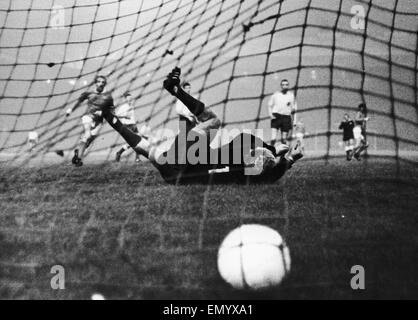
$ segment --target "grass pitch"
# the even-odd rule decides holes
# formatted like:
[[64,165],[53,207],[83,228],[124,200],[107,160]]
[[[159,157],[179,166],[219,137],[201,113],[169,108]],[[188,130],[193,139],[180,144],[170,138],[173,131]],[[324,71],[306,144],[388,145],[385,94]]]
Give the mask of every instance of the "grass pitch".
[[[171,186],[164,183],[155,169],[147,162],[139,165],[118,163],[90,164],[76,169],[67,164],[35,168],[1,166],[0,172],[0,299],[89,299],[96,291],[111,299],[309,299],[418,298],[418,229],[417,166],[401,163],[399,173],[393,161],[374,160],[348,163],[339,159],[328,162],[304,160],[297,164],[275,185],[242,186],[236,185],[213,185]],[[259,223],[273,227],[285,237],[291,252],[292,270],[280,288],[260,293],[242,292],[231,289],[219,276],[216,265],[217,248],[227,233],[242,223]],[[361,265],[365,268],[366,290],[352,290],[350,269],[353,265]],[[52,265],[62,265],[65,269],[65,290],[53,290],[50,286]]]

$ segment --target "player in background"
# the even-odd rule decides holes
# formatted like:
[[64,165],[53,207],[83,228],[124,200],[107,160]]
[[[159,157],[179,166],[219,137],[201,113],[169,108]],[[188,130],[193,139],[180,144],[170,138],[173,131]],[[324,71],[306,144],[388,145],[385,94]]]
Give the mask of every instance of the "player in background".
[[[115,115],[120,119],[121,123],[131,130],[131,131],[138,134],[138,131],[133,102],[132,96],[130,92],[125,92],[123,96],[126,102],[116,109]],[[122,154],[131,147],[127,144],[124,144],[120,150],[116,152],[116,161],[119,162]],[[138,162],[140,161],[140,155],[136,153],[135,161]]]
[[368,145],[367,141],[365,140],[363,135],[362,134],[362,129],[361,125],[357,124],[356,124],[353,130],[354,140],[355,138],[355,144],[354,148],[353,153],[354,158],[359,161],[361,160],[360,158],[361,152],[362,152],[367,149]]
[[366,139],[366,124],[369,119],[367,116],[367,109],[366,104],[362,103],[358,107],[358,111],[355,118],[355,126],[353,130],[354,137],[355,141],[354,154],[354,158],[360,162],[360,153],[366,150],[369,145]]
[[365,103],[360,103],[358,106],[358,111],[355,119],[356,125],[360,125],[362,130],[361,129],[361,133],[366,141],[367,141],[366,133],[367,121],[369,121],[369,119],[367,115],[368,114],[367,109],[367,107]]
[[38,134],[36,131],[32,131],[28,133],[28,137],[29,149],[30,147],[29,151],[32,152],[37,144],[38,144],[39,139]]
[[351,161],[353,155],[354,145],[354,137],[353,130],[355,125],[354,122],[346,112],[344,115],[343,121],[340,124],[338,129],[343,130],[343,141],[345,145],[345,147],[346,157],[347,161]]
[[72,159],[72,163],[76,166],[82,166],[85,151],[97,137],[103,122],[103,112],[113,112],[114,108],[114,102],[111,93],[104,90],[107,83],[106,77],[99,75],[96,76],[94,81],[95,85],[95,90],[87,91],[81,94],[73,108],[67,109],[66,114],[67,117],[85,101],[87,101],[87,109],[85,113],[82,117],[82,122],[84,129],[84,133],[80,141],[78,148],[75,149],[73,158]]
[[[272,140],[271,144],[275,146],[277,141],[279,141],[283,144],[288,144],[288,134],[292,129],[292,121],[293,123],[292,115],[296,112],[297,106],[296,100],[293,92],[289,91],[289,82],[286,78],[281,81],[281,91],[277,91],[273,94],[269,100],[268,105],[268,110],[271,121],[272,136]],[[279,140],[278,132],[280,130],[280,138]]]
[[304,123],[303,124],[302,118],[300,118],[294,123],[294,127],[293,131],[296,141],[300,146],[302,150],[303,152],[304,150],[304,142],[303,140],[306,133],[306,131]]
[[[198,124],[199,122],[197,118],[184,104],[181,100],[177,100],[175,107],[176,112],[179,116],[180,121],[184,121],[185,120],[191,123],[192,124]],[[186,82],[182,85],[184,92],[185,92],[190,95],[191,90],[191,86],[190,83]]]
[[[161,149],[157,146],[153,146],[149,141],[125,127],[116,116],[109,112],[105,114],[105,118],[108,122],[130,145],[135,151],[147,157],[158,170],[166,182],[173,183],[206,183],[213,182],[240,183],[251,182],[272,183],[278,179],[299,159],[303,156],[298,144],[290,150],[288,146],[284,144],[277,148],[267,144],[257,137],[244,133],[236,137],[228,144],[215,148],[210,147],[211,139],[215,137],[217,131],[222,124],[212,111],[205,107],[204,103],[192,97],[180,87],[180,68],[174,68],[162,85],[167,91],[181,101],[198,120],[198,124],[183,135],[181,131],[186,129],[185,125],[180,126],[180,131],[175,140],[168,150]],[[196,142],[189,138],[191,133],[200,142],[204,143],[203,150],[199,148],[199,161],[195,162],[196,158],[190,159],[187,155]],[[218,156],[215,162],[210,161],[213,155],[220,155],[229,154],[228,163],[223,163]],[[167,155],[175,153],[181,157],[173,157],[174,162],[160,161],[167,160]],[[257,171],[257,175],[246,175],[246,168]],[[201,150],[205,151],[204,155],[200,153]],[[205,158],[200,162],[201,156]],[[235,155],[239,156],[237,161]],[[181,149],[182,144],[185,148]]]

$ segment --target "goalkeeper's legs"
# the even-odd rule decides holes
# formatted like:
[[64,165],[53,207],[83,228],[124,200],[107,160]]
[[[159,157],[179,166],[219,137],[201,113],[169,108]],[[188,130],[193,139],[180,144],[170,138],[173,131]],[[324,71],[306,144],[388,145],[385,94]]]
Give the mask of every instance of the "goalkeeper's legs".
[[202,113],[205,108],[204,103],[196,99],[183,90],[180,85],[180,76],[181,72],[180,68],[175,67],[169,74],[166,79],[163,83],[164,88],[174,96],[178,98],[194,115],[198,117]]

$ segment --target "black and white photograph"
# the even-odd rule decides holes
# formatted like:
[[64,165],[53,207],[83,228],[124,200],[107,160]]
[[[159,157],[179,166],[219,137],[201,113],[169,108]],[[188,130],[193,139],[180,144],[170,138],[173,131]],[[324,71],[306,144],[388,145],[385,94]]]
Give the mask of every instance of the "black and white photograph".
[[418,300],[418,0],[0,0],[0,300],[115,300],[156,301],[151,319],[261,315],[262,309],[256,301],[299,300]]

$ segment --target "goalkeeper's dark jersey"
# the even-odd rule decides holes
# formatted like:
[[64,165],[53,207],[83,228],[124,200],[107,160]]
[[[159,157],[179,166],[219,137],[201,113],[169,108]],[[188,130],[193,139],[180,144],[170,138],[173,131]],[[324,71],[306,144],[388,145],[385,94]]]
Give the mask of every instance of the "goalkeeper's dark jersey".
[[[204,164],[193,164],[185,163],[184,165],[176,164],[167,164],[161,165],[154,163],[157,168],[166,182],[176,184],[205,183],[272,183],[278,180],[288,168],[289,164],[283,157],[282,161],[275,167],[270,169],[266,169],[262,174],[256,175],[245,175],[244,154],[246,150],[252,149],[256,146],[261,146],[271,151],[274,156],[276,156],[275,148],[267,144],[257,137],[250,135],[249,139],[244,138],[245,132],[235,138],[229,143],[213,150],[208,144],[208,155],[215,153],[218,154],[219,163],[215,164],[210,164],[209,160]],[[210,170],[217,169],[221,169],[226,167],[230,170],[226,172],[214,173],[209,173]],[[229,154],[228,163],[221,163],[222,154]],[[240,154],[242,158],[234,162],[234,154]],[[250,145],[244,145],[244,143],[250,143]],[[172,147],[175,147],[175,142]]]
[[88,91],[81,94],[78,100],[81,102],[87,100],[87,104],[88,108],[85,114],[93,116],[93,117],[102,119],[102,113],[105,111],[113,111],[114,105],[113,98],[109,92],[103,92],[99,93],[95,91]]

